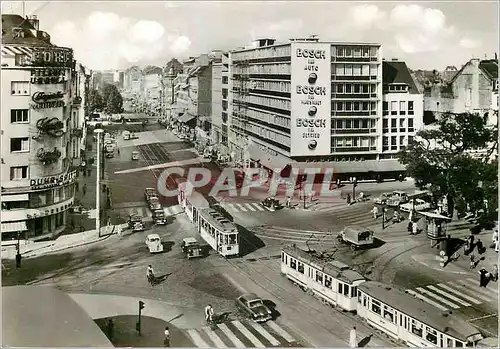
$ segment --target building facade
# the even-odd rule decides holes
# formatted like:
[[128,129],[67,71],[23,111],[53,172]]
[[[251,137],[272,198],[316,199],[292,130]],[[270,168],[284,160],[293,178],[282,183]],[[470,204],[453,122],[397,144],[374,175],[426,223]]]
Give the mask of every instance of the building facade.
[[283,164],[292,162],[378,160],[383,151],[382,128],[382,60],[381,45],[368,43],[341,43],[321,42],[316,38],[295,39],[285,44],[277,44],[271,39],[256,40],[253,47],[231,51],[229,71],[229,144],[233,157],[237,160],[245,160],[248,156],[254,159],[259,157],[262,166],[270,163]]
[[74,184],[77,173],[72,167],[73,160],[79,156],[77,145],[82,136],[81,132],[74,132],[74,125],[79,126],[79,111],[82,106],[81,85],[75,81],[78,75],[75,68],[72,49],[56,46],[51,43],[49,34],[39,29],[39,23],[35,16],[28,19],[15,15],[2,15],[2,91],[1,184],[2,196],[1,223],[2,239],[22,238],[30,239],[57,234],[65,228],[68,210],[74,203]]
[[124,74],[124,90],[132,94],[139,94],[142,88],[142,73],[141,69],[137,66],[133,66],[125,71]]
[[406,147],[414,138],[417,132],[423,128],[423,94],[420,93],[414,80],[408,68],[404,62],[396,60],[390,61],[383,61],[383,98],[382,131],[382,151],[379,155],[379,159],[397,159],[398,153]]
[[228,120],[228,100],[229,94],[228,90],[229,52],[222,52],[219,60],[214,60],[212,64],[212,117],[211,121],[212,127],[212,131],[211,136],[213,143],[218,145],[218,150],[221,155],[226,155],[229,153],[228,149],[228,128],[227,124]]

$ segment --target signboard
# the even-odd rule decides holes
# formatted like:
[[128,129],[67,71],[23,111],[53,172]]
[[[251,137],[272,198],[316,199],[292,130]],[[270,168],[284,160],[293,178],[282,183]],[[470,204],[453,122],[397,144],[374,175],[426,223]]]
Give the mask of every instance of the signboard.
[[[65,107],[65,101],[59,99],[64,97],[64,93],[62,92],[48,93],[39,91],[32,95],[32,99],[35,104],[31,104],[32,109],[45,109],[50,108]],[[60,100],[54,100],[58,99]]]
[[292,53],[291,60],[291,156],[316,156],[329,155],[331,150],[331,61],[330,44],[307,42],[293,42],[291,48]]
[[26,61],[26,65],[41,67],[62,67],[71,68],[73,65],[73,50],[69,48],[57,47],[44,47],[42,48],[38,48],[33,51],[30,58]]
[[44,177],[36,179],[31,179],[30,182],[31,189],[36,190],[65,185],[73,182],[77,177],[77,173],[75,169],[74,171],[68,172],[64,174],[53,176]]

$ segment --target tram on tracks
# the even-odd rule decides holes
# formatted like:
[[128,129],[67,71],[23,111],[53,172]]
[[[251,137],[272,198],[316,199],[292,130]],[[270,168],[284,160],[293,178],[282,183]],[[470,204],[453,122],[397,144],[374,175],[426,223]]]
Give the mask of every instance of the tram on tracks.
[[479,330],[467,322],[447,312],[443,313],[431,305],[406,293],[390,285],[367,280],[361,275],[344,264],[334,261],[322,259],[318,254],[302,250],[293,245],[282,249],[281,258],[281,273],[304,290],[317,296],[325,303],[336,306],[343,310],[355,313],[358,317],[395,340],[411,347],[474,347],[483,338]]
[[239,233],[237,227],[220,213],[212,208],[206,198],[200,193],[189,187],[189,182],[179,183],[179,188],[178,201],[185,211],[186,215],[195,226],[202,239],[214,249],[218,253],[225,257],[239,256]]

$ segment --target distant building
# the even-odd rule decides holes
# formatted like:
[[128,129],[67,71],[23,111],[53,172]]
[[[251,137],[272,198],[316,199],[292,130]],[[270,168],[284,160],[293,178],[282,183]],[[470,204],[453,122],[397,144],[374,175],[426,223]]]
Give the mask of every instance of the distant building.
[[141,69],[137,66],[134,66],[124,71],[124,90],[130,93],[135,94],[139,94],[142,89],[142,73]]
[[228,100],[229,94],[228,85],[229,81],[228,77],[229,67],[229,53],[223,52],[225,53],[221,53],[220,59],[215,59],[212,63],[212,112],[211,123],[212,130],[211,137],[218,150],[221,155],[225,155],[229,154],[228,141]]

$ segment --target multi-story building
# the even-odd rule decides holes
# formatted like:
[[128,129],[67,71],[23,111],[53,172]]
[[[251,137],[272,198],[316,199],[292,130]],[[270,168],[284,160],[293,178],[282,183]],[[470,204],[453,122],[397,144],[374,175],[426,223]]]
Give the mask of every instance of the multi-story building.
[[142,95],[145,103],[146,111],[152,114],[158,115],[161,111],[162,85],[163,71],[162,67],[152,66],[147,66],[143,71],[143,88]]
[[[247,155],[253,160],[257,160],[261,166],[272,168],[284,167],[288,164],[321,161],[347,162],[357,160],[379,160],[383,150],[382,123],[382,60],[381,45],[374,43],[347,43],[321,42],[313,37],[277,44],[271,39],[257,40],[252,47],[230,51],[229,143],[232,156],[237,160],[246,160]],[[358,162],[353,166],[358,168],[363,167],[365,172],[376,171],[402,171],[402,167],[394,161],[386,163],[385,168],[381,169],[378,163],[367,161],[361,167]],[[344,163],[342,172],[349,172],[348,164]]]
[[72,91],[75,91],[75,96],[73,104],[73,108],[71,116],[66,123],[71,123],[71,132],[73,136],[70,141],[70,145],[68,149],[68,156],[72,161],[72,166],[79,166],[82,158],[85,156],[85,146],[86,134],[85,119],[89,113],[89,106],[88,97],[90,80],[91,74],[89,70],[81,64],[77,64],[73,73],[72,84]]
[[68,153],[73,139],[78,140],[82,135],[78,132],[73,132],[74,120],[72,115],[77,115],[82,103],[81,94],[73,81],[75,77],[75,63],[72,49],[53,45],[49,34],[39,29],[39,22],[35,16],[27,18],[17,15],[2,15],[2,66],[1,113],[2,117],[1,154],[1,186],[2,196],[1,225],[2,239],[22,238],[30,239],[59,233],[65,228],[68,209],[73,205],[76,171],[71,168],[73,154]]
[[420,93],[405,62],[392,59],[391,61],[383,61],[383,94],[382,137],[382,151],[379,155],[379,159],[394,159],[398,157],[398,153],[406,147],[414,138],[417,131],[423,128],[423,94]]
[[142,88],[142,73],[141,69],[137,66],[133,66],[125,71],[124,74],[124,90],[132,94],[139,94]]
[[212,132],[211,137],[214,144],[216,144],[220,154],[224,155],[229,153],[228,142],[228,128],[227,124],[228,118],[228,100],[229,94],[228,89],[229,53],[223,52],[221,55],[220,59],[217,59],[212,62],[212,116],[211,120],[212,128]]

